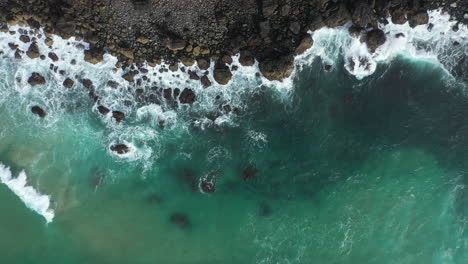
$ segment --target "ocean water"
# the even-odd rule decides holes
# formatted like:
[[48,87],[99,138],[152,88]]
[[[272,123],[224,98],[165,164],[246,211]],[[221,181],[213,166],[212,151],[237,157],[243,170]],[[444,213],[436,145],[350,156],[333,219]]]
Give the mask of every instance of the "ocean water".
[[[116,59],[107,54],[104,63],[93,65],[84,62],[79,44],[87,48],[87,43],[55,37],[52,49],[61,59],[53,64],[67,76],[49,70],[50,60],[15,59],[7,43],[14,42],[26,51],[28,45],[18,41],[18,34],[0,33],[0,109],[0,263],[25,264],[124,264],[297,263],[468,263],[468,111],[467,82],[468,30],[463,26],[456,33],[450,29],[454,22],[439,12],[431,12],[433,27],[421,26],[411,30],[408,25],[385,25],[388,42],[371,56],[363,44],[347,35],[346,28],[313,31],[314,47],[297,59],[296,72],[284,82],[270,82],[255,75],[259,67],[240,67],[228,85],[204,88],[197,82],[190,81],[182,72],[158,72],[164,66],[148,67],[149,81],[138,87],[121,80],[122,70],[112,71]],[[100,115],[87,90],[77,81],[71,90],[61,86],[66,77],[91,79],[103,106],[126,113],[126,120],[118,124],[109,116]],[[193,106],[174,105],[174,100],[152,99],[160,88],[190,88],[196,92],[197,101]],[[47,78],[47,85],[31,87],[26,80],[32,72],[39,72]],[[120,156],[110,151],[110,145],[124,143],[131,147],[130,153]],[[43,120],[32,114],[30,107],[40,105],[48,114]],[[205,181],[215,185],[215,192],[206,194],[201,187]],[[105,85],[110,79],[121,83],[116,90]],[[44,55],[50,50],[39,39],[40,48]],[[256,176],[245,180],[246,170]]]

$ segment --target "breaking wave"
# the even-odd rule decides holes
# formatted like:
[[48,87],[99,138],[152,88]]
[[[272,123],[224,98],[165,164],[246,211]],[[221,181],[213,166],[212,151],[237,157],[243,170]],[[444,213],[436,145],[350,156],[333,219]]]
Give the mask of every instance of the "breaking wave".
[[0,163],[0,181],[6,185],[14,194],[18,196],[25,205],[30,209],[43,216],[48,223],[52,222],[54,217],[54,210],[50,208],[50,198],[48,195],[42,194],[33,187],[28,185],[27,180],[27,176],[24,171],[20,172],[17,177],[13,177],[10,169],[4,165]]

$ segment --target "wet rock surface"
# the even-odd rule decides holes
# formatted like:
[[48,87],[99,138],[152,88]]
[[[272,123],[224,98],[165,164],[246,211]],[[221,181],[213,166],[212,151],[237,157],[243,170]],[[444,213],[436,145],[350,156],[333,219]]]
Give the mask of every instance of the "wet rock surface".
[[34,71],[28,79],[28,83],[33,86],[42,85],[46,83],[46,81],[44,77],[40,74]]
[[44,118],[46,116],[46,112],[40,107],[38,106],[34,106],[31,108],[31,112],[42,118]]
[[[188,66],[198,60],[201,69],[207,69],[207,62],[213,61],[218,65],[230,64],[229,57],[240,52],[242,65],[252,65],[255,60],[259,61],[262,74],[270,80],[278,80],[289,76],[292,70],[289,58],[294,55],[301,54],[313,44],[307,32],[324,26],[335,27],[343,25],[350,21],[358,28],[368,30],[377,28],[378,23],[392,15],[392,22],[399,24],[409,22],[412,27],[428,22],[427,10],[442,8],[461,23],[468,23],[468,7],[464,1],[398,0],[383,1],[351,0],[246,0],[240,1],[218,0],[206,0],[196,4],[191,0],[169,1],[92,0],[60,1],[41,0],[19,1],[0,0],[0,23],[7,24],[23,23],[34,28],[44,27],[47,38],[42,41],[49,47],[53,42],[49,34],[57,34],[65,38],[76,36],[91,44],[86,48],[84,58],[87,62],[95,64],[103,61],[106,52],[117,56],[120,66],[127,66],[147,61],[151,64],[164,61],[176,66],[179,61]],[[31,59],[41,56],[37,44],[26,34],[22,34],[20,40],[25,43],[33,41],[26,53]],[[213,78],[220,84],[226,84],[230,78],[230,71],[222,67],[216,67]],[[374,37],[371,33],[367,41],[373,50],[382,40],[376,31]],[[134,72],[130,71],[123,76],[128,82],[133,82]],[[21,59],[23,51],[17,50],[15,56]],[[271,58],[278,58],[275,63]]]
[[117,145],[113,145],[110,147],[111,151],[112,151],[120,155],[122,155],[128,153],[130,150],[128,146],[124,144],[115,144]]

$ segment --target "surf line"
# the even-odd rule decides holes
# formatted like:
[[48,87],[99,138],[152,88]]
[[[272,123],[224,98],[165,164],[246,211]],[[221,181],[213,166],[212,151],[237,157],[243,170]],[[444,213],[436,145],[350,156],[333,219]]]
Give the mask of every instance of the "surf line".
[[12,173],[9,167],[5,166],[4,164],[0,163],[0,181],[8,187],[14,194],[18,196],[25,205],[30,209],[44,217],[47,223],[51,223],[55,217],[54,210],[50,208],[51,201],[50,200],[50,196],[41,193],[33,187],[27,184],[27,176],[25,172],[21,171],[17,177],[13,177]]

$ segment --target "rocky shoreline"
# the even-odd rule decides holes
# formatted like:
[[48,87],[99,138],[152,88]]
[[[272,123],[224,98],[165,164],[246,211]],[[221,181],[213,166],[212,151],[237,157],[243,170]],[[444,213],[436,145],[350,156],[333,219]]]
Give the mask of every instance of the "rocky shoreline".
[[[391,17],[393,23],[400,24],[408,22],[412,27],[428,23],[427,11],[442,8],[460,23],[468,23],[468,4],[466,0],[441,1],[419,0],[396,0],[392,1],[374,0],[367,1],[359,0],[242,0],[238,1],[222,0],[83,0],[0,0],[0,21],[3,25],[3,30],[8,31],[8,25],[24,24],[34,28],[44,27],[45,35],[56,34],[66,39],[74,36],[90,43],[90,49],[85,51],[85,61],[96,64],[103,60],[103,54],[107,52],[119,58],[116,67],[127,69],[123,77],[129,82],[133,82],[133,76],[139,72],[131,65],[141,66],[146,60],[150,66],[164,62],[170,65],[169,69],[176,70],[179,61],[188,67],[196,63],[201,70],[207,70],[212,62],[214,63],[213,79],[220,84],[227,84],[232,77],[231,56],[240,53],[240,63],[245,66],[253,65],[256,59],[259,63],[259,70],[268,80],[280,80],[289,76],[294,68],[294,56],[302,53],[313,45],[313,40],[307,32],[316,30],[324,26],[333,27],[341,26],[350,21],[354,24],[350,29],[350,34],[360,34],[372,52],[385,41],[385,37],[377,27],[378,23],[387,23],[386,18]],[[17,51],[18,58],[24,52],[32,58],[41,56],[33,40],[26,33],[21,42],[33,42],[28,51]],[[206,87],[212,85],[208,78],[189,72],[191,79],[198,80]],[[45,38],[44,42],[51,42],[51,38]],[[48,54],[49,58],[54,59],[54,54]],[[63,85],[73,85],[70,81]]]

